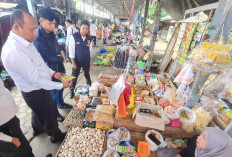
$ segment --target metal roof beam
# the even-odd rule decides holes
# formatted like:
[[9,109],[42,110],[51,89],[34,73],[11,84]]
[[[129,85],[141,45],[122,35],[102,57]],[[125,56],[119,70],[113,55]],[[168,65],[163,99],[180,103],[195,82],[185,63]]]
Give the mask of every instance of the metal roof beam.
[[214,3],[206,5],[191,9],[186,10],[185,13],[185,14],[189,14],[193,13],[198,12],[209,10],[216,9],[219,3],[220,2],[215,2],[217,3]]

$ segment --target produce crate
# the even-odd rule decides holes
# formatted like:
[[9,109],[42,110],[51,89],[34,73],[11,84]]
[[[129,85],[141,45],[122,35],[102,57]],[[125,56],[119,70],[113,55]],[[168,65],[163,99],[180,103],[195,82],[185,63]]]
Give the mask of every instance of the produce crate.
[[[83,117],[82,116],[84,112],[80,111],[76,111],[73,109],[72,109],[67,116],[63,122],[63,125],[66,126],[72,126],[79,127],[83,127],[83,119],[82,121]],[[79,118],[79,123],[78,121]]]
[[164,81],[164,85],[168,85],[169,86],[173,89],[176,90],[176,87],[175,86],[170,79],[160,79],[160,82],[163,83]]
[[102,73],[100,73],[97,79],[98,82],[103,84],[107,86],[110,86],[117,82],[118,78],[118,76],[117,75],[113,75]]
[[[146,90],[149,91],[149,95],[147,96],[151,96],[151,95],[150,91],[149,86],[145,85],[133,85],[133,86],[135,93],[134,92],[135,97],[146,97],[143,95],[141,95],[142,90]],[[137,87],[137,91],[136,89]]]
[[[66,136],[62,142],[56,154],[56,157],[61,157],[59,155],[62,151],[61,152],[63,145],[64,147],[65,142],[68,138],[69,134],[72,130],[74,127],[70,127],[66,135]],[[101,156],[103,156],[105,150],[103,149],[107,147],[106,143],[107,145],[106,141],[107,143],[106,139],[107,140],[106,132],[105,131],[104,137],[104,141],[102,147],[102,152]],[[72,143],[71,140],[70,142]],[[82,127],[81,129],[83,129]]]

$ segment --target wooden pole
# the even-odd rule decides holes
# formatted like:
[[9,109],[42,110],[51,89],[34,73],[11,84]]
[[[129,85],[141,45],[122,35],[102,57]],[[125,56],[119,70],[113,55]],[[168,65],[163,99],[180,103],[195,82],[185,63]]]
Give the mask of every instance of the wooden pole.
[[[139,29],[141,20],[141,16],[143,7],[144,1],[142,0],[140,7],[140,13],[138,13],[139,21],[140,21],[137,29],[136,38],[136,46],[138,41]],[[139,16],[139,14],[140,14],[140,15]]]
[[149,0],[146,0],[145,13],[144,17],[143,26],[141,38],[139,42],[139,44],[142,44],[143,42],[144,34],[146,27],[146,23],[148,14],[149,4]]
[[157,37],[159,26],[161,14],[163,4],[163,0],[157,0],[156,4],[155,17],[155,21],[153,30],[152,35],[153,33],[150,43],[150,55],[147,65],[147,70],[149,71],[151,66],[154,53],[154,50]]

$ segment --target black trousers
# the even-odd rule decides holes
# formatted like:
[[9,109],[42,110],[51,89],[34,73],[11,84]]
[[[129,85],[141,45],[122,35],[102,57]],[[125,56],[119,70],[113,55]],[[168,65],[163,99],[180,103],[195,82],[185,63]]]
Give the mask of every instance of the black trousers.
[[62,135],[62,133],[60,129],[58,127],[57,116],[56,112],[57,113],[53,99],[52,99],[50,91],[42,89],[38,90],[36,90],[28,93],[22,92],[23,97],[28,106],[30,107],[33,112],[32,113],[32,126],[34,131],[36,132],[40,132],[44,130],[47,134],[55,139],[59,139]]
[[94,46],[96,46],[96,36],[92,36],[94,42]]
[[7,135],[18,138],[21,143],[21,145],[17,148],[14,144],[10,142],[0,141],[0,157],[34,157],[33,152],[32,154],[32,149],[23,133],[22,132],[20,127],[20,123],[19,119],[16,116],[11,119],[11,120],[4,124],[0,126],[0,132],[2,132]]
[[72,80],[72,85],[70,87],[71,92],[73,92],[77,82],[78,77],[80,73],[81,68],[83,68],[85,77],[86,79],[87,84],[91,85],[91,81],[89,72],[90,70],[90,63],[85,63],[83,64],[77,64],[77,69],[72,69],[72,76],[76,77],[76,78]]

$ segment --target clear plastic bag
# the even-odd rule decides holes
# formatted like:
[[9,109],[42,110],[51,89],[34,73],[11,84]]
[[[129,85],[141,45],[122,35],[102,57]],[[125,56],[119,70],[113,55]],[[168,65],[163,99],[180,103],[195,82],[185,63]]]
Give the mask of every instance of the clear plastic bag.
[[89,106],[94,107],[98,106],[96,105],[101,105],[102,103],[102,99],[99,97],[93,97],[91,103],[90,102]]
[[97,112],[106,113],[104,114],[114,115],[115,114],[115,110],[114,106],[106,105],[97,105],[96,110]]
[[231,95],[230,92],[229,92],[232,86],[232,69],[230,68],[226,70],[225,69],[224,73],[223,73],[218,76],[204,88],[204,94],[210,96],[210,97],[212,96],[217,99],[221,98],[226,99],[227,99],[227,97]]
[[119,127],[115,132],[118,136],[118,138],[121,142],[121,140],[130,141],[131,138],[130,133],[125,127]]
[[226,45],[218,44],[207,42],[203,42],[195,49],[193,51],[189,57],[190,60],[199,70],[209,72],[215,72],[222,71],[229,66],[230,66],[231,61],[230,58],[230,47]]
[[120,157],[118,153],[113,150],[109,150],[108,148],[108,150],[104,152],[103,157]]
[[221,107],[221,106],[217,100],[214,100],[209,98],[205,96],[202,96],[200,103],[192,108],[192,109],[196,114],[196,120],[194,124],[194,129],[199,132],[201,132],[205,126],[207,126],[216,114],[218,114],[218,112]]
[[189,63],[187,63],[187,65],[186,63],[180,72],[174,80],[174,82],[181,84],[179,83],[181,83],[185,85],[187,85],[191,84],[194,80],[193,75],[194,77],[193,69],[193,65]]
[[193,132],[193,125],[196,120],[196,113],[194,111],[187,107],[183,107],[179,109],[179,118],[182,125],[182,128],[186,130],[186,132]]
[[89,89],[89,96],[94,97],[95,96],[96,97],[98,93],[98,91],[100,84],[99,82],[95,81],[91,86]]

